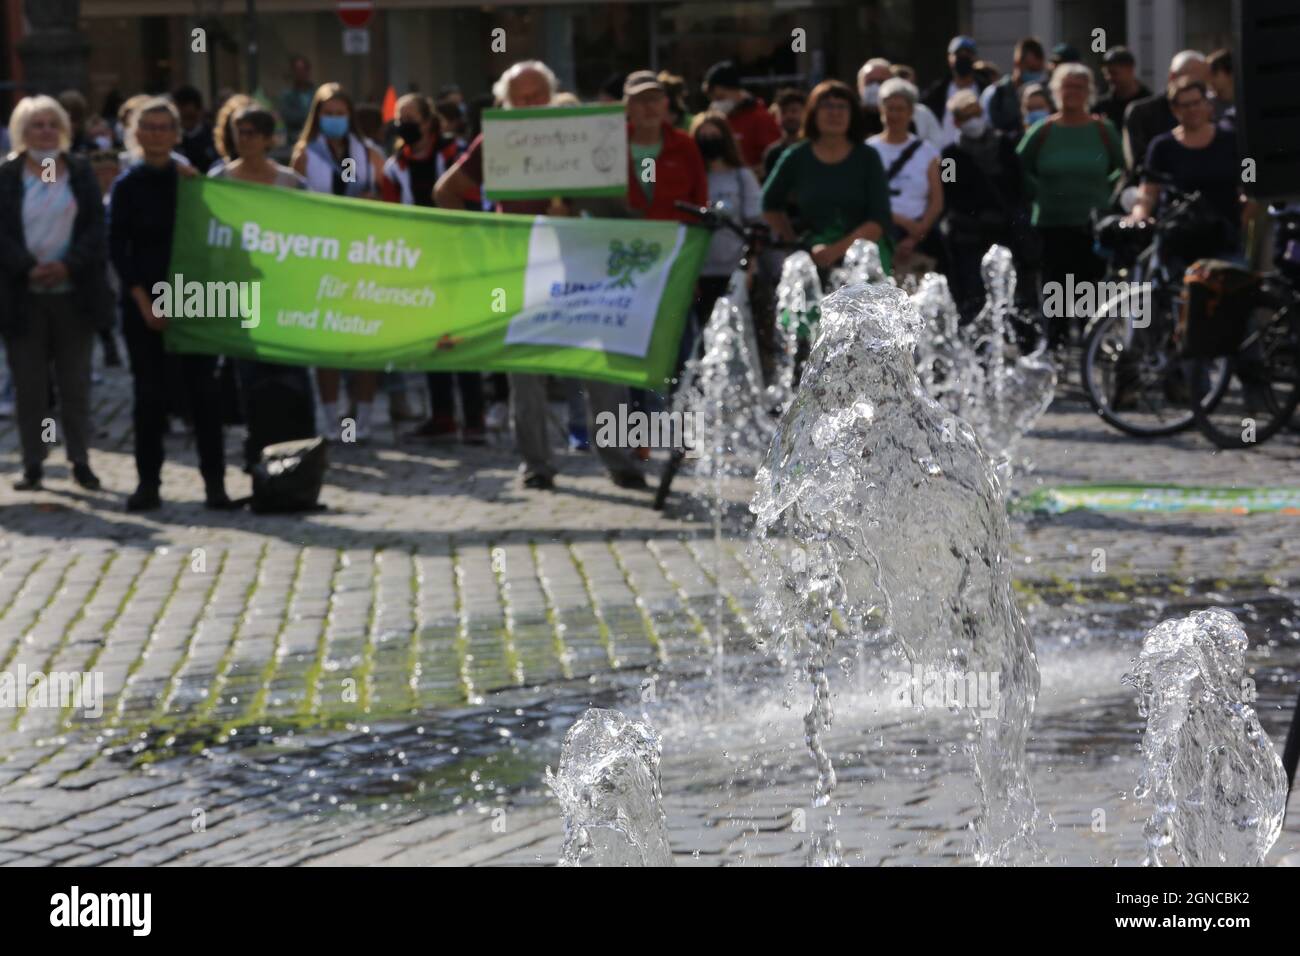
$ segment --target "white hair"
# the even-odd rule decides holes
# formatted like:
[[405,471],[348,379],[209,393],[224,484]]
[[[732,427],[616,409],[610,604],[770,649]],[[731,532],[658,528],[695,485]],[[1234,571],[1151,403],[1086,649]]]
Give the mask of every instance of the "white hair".
[[1080,76],[1086,79],[1088,86],[1088,100],[1090,104],[1095,94],[1095,83],[1092,70],[1084,64],[1078,63],[1062,63],[1053,70],[1049,83],[1053,99],[1059,104],[1061,99],[1061,89],[1066,79],[1075,76]]
[[1207,58],[1199,51],[1190,49],[1179,52],[1171,59],[1170,68],[1170,73],[1179,74],[1189,65],[1194,63],[1203,64],[1207,63]]
[[21,154],[27,150],[26,130],[29,124],[37,116],[46,112],[53,115],[60,132],[59,139],[59,151],[66,151],[71,145],[71,123],[67,112],[57,100],[47,95],[35,95],[26,97],[19,101],[12,112],[9,127],[12,153]]
[[900,77],[893,77],[882,83],[878,97],[879,103],[883,104],[888,99],[900,96],[906,100],[910,106],[915,107],[919,97],[918,89],[914,84]]
[[518,77],[524,73],[532,71],[536,72],[543,76],[547,83],[551,95],[553,98],[559,86],[558,79],[554,73],[546,64],[539,60],[524,60],[516,63],[507,68],[493,86],[492,91],[497,100],[505,107],[510,107],[509,90],[510,84]]
[[868,60],[861,66],[857,74],[857,84],[860,91],[865,83],[865,77],[873,70],[877,68],[889,69],[892,65],[888,59],[877,57]]

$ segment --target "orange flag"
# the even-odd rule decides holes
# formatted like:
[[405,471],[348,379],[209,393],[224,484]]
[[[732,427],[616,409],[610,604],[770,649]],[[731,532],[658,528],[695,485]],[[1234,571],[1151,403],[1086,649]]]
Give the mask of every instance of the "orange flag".
[[397,96],[393,86],[389,84],[384,97],[382,107],[382,118],[384,122],[389,122],[395,118],[397,111]]

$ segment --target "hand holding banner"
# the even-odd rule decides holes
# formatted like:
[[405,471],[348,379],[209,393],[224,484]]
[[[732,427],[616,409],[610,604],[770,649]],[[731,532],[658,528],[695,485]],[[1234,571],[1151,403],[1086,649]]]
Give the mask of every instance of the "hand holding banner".
[[485,110],[482,116],[484,193],[492,200],[549,198],[553,196],[580,197],[626,195],[628,152],[624,107],[620,104],[583,106]]
[[673,371],[682,330],[709,238],[705,230],[664,222],[534,217],[433,210],[279,189],[227,180],[181,181],[169,281],[151,292],[157,302],[165,296],[172,318],[165,337],[169,349],[330,368],[509,371],[564,375],[659,389]]

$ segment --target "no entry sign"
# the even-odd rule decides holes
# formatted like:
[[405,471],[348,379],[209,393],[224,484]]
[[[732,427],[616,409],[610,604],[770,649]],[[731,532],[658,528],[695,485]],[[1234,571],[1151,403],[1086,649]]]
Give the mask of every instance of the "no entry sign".
[[346,27],[359,28],[365,26],[372,18],[374,11],[374,5],[373,0],[337,0],[336,7],[336,12],[339,18]]

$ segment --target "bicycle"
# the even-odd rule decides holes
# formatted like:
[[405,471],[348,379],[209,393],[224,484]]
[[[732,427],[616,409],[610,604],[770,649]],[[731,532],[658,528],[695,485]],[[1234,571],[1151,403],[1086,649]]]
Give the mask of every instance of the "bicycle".
[[[772,238],[766,225],[762,223],[741,224],[727,214],[721,205],[701,207],[684,201],[674,203],[679,210],[695,214],[701,226],[712,230],[725,228],[742,238],[742,248],[736,267],[729,278],[727,289],[718,301],[727,300],[739,313],[744,330],[744,348],[748,350],[751,368],[759,368],[759,352],[750,302],[749,287],[750,266],[763,249],[791,250],[805,248],[802,244],[781,242]],[[687,449],[678,447],[673,450],[662,472],[652,505],[655,511],[663,511],[674,480],[687,454]],[[705,338],[702,329],[694,344],[692,355],[679,379],[675,392],[689,390],[694,387],[693,371],[702,357]]]
[[[1112,253],[1112,266],[1097,298],[1105,298],[1083,333],[1082,380],[1089,404],[1103,420],[1116,429],[1138,437],[1164,437],[1194,426],[1197,412],[1189,400],[1189,380],[1194,371],[1179,357],[1174,337],[1181,306],[1182,271],[1176,246],[1194,247],[1217,221],[1208,216],[1200,191],[1184,192],[1168,182],[1162,186],[1174,200],[1153,225],[1132,228],[1132,235],[1115,241],[1124,230],[1115,216],[1102,221],[1094,228],[1099,246],[1123,247],[1151,236],[1149,242],[1128,265]],[[1209,361],[1198,370],[1197,401],[1213,406],[1227,387],[1227,359],[1220,358]]]
[[[1290,422],[1300,402],[1300,242],[1293,238],[1277,245],[1273,271],[1254,274],[1258,282],[1255,300],[1238,329],[1222,325],[1214,331],[1230,336],[1224,348],[1213,349],[1214,356],[1191,359],[1192,408],[1198,430],[1221,449],[1249,448],[1269,440]],[[1300,212],[1272,213],[1283,235],[1300,233]],[[1213,396],[1197,394],[1205,392],[1213,363],[1227,363],[1222,385]]]

